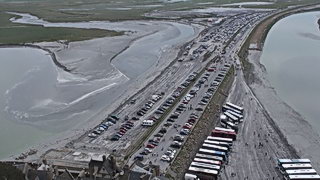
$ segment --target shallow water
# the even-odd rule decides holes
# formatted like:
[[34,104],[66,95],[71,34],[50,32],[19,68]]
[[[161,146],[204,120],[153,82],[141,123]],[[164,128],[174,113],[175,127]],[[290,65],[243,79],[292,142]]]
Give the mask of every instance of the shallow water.
[[268,73],[268,77],[271,83],[280,97],[282,99],[305,118],[320,135],[320,79],[320,31],[317,22],[320,17],[320,12],[309,12],[289,16],[276,23],[271,29],[267,37],[263,50],[261,61],[266,68]]
[[[1,146],[0,151],[0,159],[16,153],[21,151],[25,148],[34,145],[35,143],[44,139],[51,135],[51,133],[45,132],[34,127],[32,127],[22,123],[17,123],[12,120],[5,111],[6,101],[6,95],[13,86],[20,86],[16,83],[22,81],[28,77],[28,75],[40,68],[48,70],[53,70],[53,65],[51,62],[50,56],[46,55],[45,52],[37,49],[23,48],[2,48],[0,51],[1,56],[0,61],[1,64],[0,69],[0,81],[1,83],[0,90],[0,142]],[[23,94],[25,92],[20,92]]]

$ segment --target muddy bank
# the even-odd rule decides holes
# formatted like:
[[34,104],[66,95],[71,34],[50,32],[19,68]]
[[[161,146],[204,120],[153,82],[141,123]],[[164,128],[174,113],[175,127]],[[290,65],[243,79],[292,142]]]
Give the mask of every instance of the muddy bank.
[[320,139],[319,135],[315,132],[309,123],[299,114],[293,109],[281,100],[274,89],[271,85],[267,77],[266,78],[267,73],[264,67],[260,62],[261,51],[250,50],[248,58],[249,62],[253,64],[253,71],[254,79],[249,86],[252,90],[266,111],[268,115],[277,126],[283,134],[287,139],[288,143],[296,150],[298,155],[302,158],[310,158],[315,169],[320,170]]

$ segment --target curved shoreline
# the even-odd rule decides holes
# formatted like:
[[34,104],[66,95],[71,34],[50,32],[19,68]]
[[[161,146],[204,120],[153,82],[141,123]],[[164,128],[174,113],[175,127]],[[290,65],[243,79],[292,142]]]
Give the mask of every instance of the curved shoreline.
[[56,57],[55,53],[48,49],[42,47],[38,45],[30,44],[0,44],[0,48],[12,48],[16,47],[20,48],[22,47],[33,48],[42,50],[50,54],[52,60],[56,66],[63,70],[67,72],[71,72],[71,70],[70,70],[65,66],[58,61]]

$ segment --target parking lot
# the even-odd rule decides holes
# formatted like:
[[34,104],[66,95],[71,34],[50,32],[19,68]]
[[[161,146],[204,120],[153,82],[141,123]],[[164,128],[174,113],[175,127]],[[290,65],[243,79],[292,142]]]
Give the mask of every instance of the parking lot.
[[193,126],[201,115],[202,112],[205,108],[220,82],[230,66],[219,61],[219,62],[211,64],[204,72],[186,95],[177,103],[168,116],[149,137],[144,143],[144,146],[131,157],[131,161],[137,159],[147,163],[159,164],[161,170],[165,170],[178,152],[180,147],[183,145],[184,140],[191,131]]

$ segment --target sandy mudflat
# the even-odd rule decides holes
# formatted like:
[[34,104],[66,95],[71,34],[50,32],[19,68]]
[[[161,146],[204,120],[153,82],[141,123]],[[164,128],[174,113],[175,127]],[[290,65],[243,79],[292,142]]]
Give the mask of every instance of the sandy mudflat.
[[254,65],[254,70],[255,80],[250,86],[258,99],[273,120],[280,129],[282,133],[287,137],[288,143],[294,147],[301,158],[310,158],[312,162],[314,168],[320,171],[320,140],[319,136],[307,121],[300,115],[289,106],[282,101],[277,95],[276,91],[272,87],[266,76],[267,73],[264,67],[259,60],[261,55],[261,51],[250,51],[249,57],[249,61]]
[[[81,136],[82,134],[101,122],[106,116],[112,112],[127,99],[153,80],[158,74],[174,60],[183,44],[189,41],[197,36],[202,27],[195,25],[184,24],[173,22],[149,21],[132,21],[111,23],[107,22],[60,23],[52,23],[46,22],[36,17],[26,14],[19,14],[24,17],[13,21],[19,23],[36,24],[48,27],[96,28],[120,31],[126,31],[125,35],[121,36],[101,38],[66,44],[55,42],[49,42],[37,43],[36,45],[49,50],[55,54],[57,60],[71,72],[66,72],[59,68],[56,68],[57,73],[56,82],[53,86],[55,91],[54,96],[50,98],[53,102],[57,99],[63,102],[66,108],[53,109],[51,114],[37,117],[45,121],[39,121],[29,120],[41,124],[40,128],[59,127],[59,134],[34,147],[40,151],[34,156],[30,156],[27,160],[37,159],[42,154],[49,149],[63,146],[68,142]],[[136,67],[135,64],[141,64]]]

